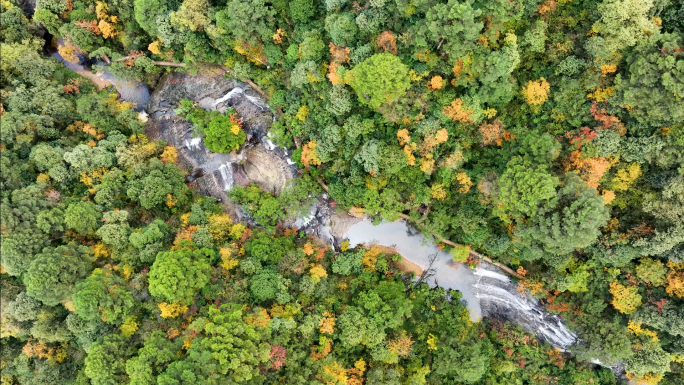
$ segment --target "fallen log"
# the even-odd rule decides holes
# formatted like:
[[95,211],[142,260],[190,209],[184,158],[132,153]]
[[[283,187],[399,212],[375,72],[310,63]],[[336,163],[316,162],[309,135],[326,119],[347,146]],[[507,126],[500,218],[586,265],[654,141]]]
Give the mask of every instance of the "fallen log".
[[[154,64],[160,66],[182,67],[185,67],[185,63],[181,63],[166,61],[153,61]],[[126,56],[114,60],[114,62],[120,62],[136,58],[133,56]],[[108,56],[107,58],[105,54],[105,58],[108,59]]]
[[[500,263],[494,261],[490,258],[479,253],[471,249],[469,250],[469,254],[488,263],[498,267],[507,273],[519,279],[524,279],[524,277],[515,271],[508,267]],[[452,246],[452,247],[463,246],[446,239],[440,236],[435,236],[439,242]],[[411,218],[407,215],[402,213],[400,217],[410,222]]]

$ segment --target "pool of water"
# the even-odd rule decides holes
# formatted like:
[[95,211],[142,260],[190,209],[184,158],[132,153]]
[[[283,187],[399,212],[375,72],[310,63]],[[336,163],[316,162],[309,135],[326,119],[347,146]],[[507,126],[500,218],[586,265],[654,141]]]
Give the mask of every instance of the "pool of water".
[[[50,52],[50,56],[56,59],[67,68],[90,80],[101,90],[109,85],[113,85],[119,94],[122,101],[134,103],[136,111],[143,111],[150,99],[150,95],[148,87],[144,83],[126,79],[117,78],[112,74],[106,71],[102,72],[94,73],[88,59],[82,54],[78,53],[79,62],[72,63],[62,58],[58,51],[56,50]],[[64,45],[63,39],[59,38],[56,42],[57,46]]]
[[427,280],[431,287],[439,286],[443,288],[456,290],[462,292],[462,300],[468,308],[472,319],[477,321],[482,315],[480,303],[472,287],[477,283],[479,277],[475,275],[473,270],[462,264],[453,262],[451,256],[448,252],[439,250],[435,244],[428,240],[420,233],[410,228],[402,221],[381,223],[375,227],[370,221],[362,221],[350,227],[346,234],[352,248],[360,244],[379,244],[384,246],[395,247],[401,256],[420,266],[424,270],[431,269],[432,274]]
[[472,320],[476,321],[485,316],[490,316],[511,321],[560,349],[564,349],[572,345],[576,340],[576,335],[568,330],[561,319],[556,315],[549,313],[541,302],[527,293],[518,292],[516,283],[511,281],[510,277],[501,273],[497,268],[484,262],[478,268],[472,269],[460,263],[454,263],[449,253],[439,250],[435,244],[403,221],[385,222],[375,226],[367,220],[352,225],[345,234],[350,243],[350,248],[362,244],[377,244],[395,248],[402,257],[420,266],[424,271],[429,269],[431,274],[427,280],[431,287],[439,287],[460,291],[462,295],[462,301],[467,306]]

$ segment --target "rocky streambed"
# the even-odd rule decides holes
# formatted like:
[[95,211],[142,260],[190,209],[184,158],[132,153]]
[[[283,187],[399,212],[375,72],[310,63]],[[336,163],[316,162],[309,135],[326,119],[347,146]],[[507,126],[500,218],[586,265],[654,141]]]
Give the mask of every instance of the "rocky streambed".
[[[246,218],[241,209],[228,201],[226,191],[236,185],[260,184],[265,190],[279,194],[298,173],[288,150],[274,146],[267,133],[275,117],[258,93],[245,84],[225,77],[223,71],[209,70],[197,75],[175,73],[165,76],[151,96],[147,108],[149,120],[145,133],[151,138],[165,141],[178,149],[180,166],[187,170],[189,184],[203,194],[214,197],[224,202],[238,219]],[[431,285],[461,291],[463,303],[467,306],[474,321],[484,316],[510,320],[558,348],[565,349],[576,341],[576,336],[567,329],[560,318],[547,312],[540,302],[529,295],[519,293],[514,282],[495,267],[484,263],[475,270],[452,262],[450,254],[439,250],[436,245],[402,221],[373,226],[368,219],[351,217],[344,213],[337,213],[331,207],[328,197],[323,193],[311,207],[309,214],[300,218],[292,218],[287,225],[296,227],[334,247],[347,238],[352,247],[361,244],[377,244],[393,247],[408,261],[416,272],[427,271],[426,282]],[[238,152],[229,154],[211,153],[204,145],[190,123],[176,116],[174,110],[183,98],[196,101],[201,108],[223,112],[230,107],[236,111],[243,124],[247,137],[246,145]]]
[[[277,194],[285,188],[289,180],[296,177],[297,170],[288,150],[276,146],[268,137],[268,131],[275,117],[263,99],[249,85],[225,77],[223,71],[216,69],[194,75],[175,73],[165,76],[151,96],[147,108],[149,118],[145,133],[152,139],[163,140],[178,149],[179,165],[188,171],[187,182],[199,192],[223,201],[237,219],[246,218],[241,209],[228,201],[226,191],[237,185],[259,184],[266,190]],[[495,267],[484,263],[475,270],[452,262],[450,254],[439,250],[436,245],[402,221],[373,226],[368,219],[351,217],[345,213],[337,213],[331,207],[327,196],[323,193],[311,207],[309,214],[300,218],[292,218],[287,225],[296,227],[334,247],[347,238],[352,247],[361,244],[377,244],[393,247],[418,271],[427,271],[426,282],[431,285],[461,291],[463,303],[467,306],[474,321],[484,316],[510,320],[558,348],[565,349],[575,342],[576,336],[567,329],[560,318],[548,312],[536,298],[517,292],[515,283]],[[224,111],[231,106],[242,121],[247,137],[246,145],[238,152],[229,154],[212,153],[204,145],[190,123],[178,117],[174,111],[182,99],[194,100],[202,109]]]
[[[245,186],[251,183],[257,183],[266,190],[277,194],[284,189],[288,181],[296,175],[297,171],[293,161],[289,157],[290,153],[272,143],[267,134],[274,117],[268,107],[248,85],[224,77],[222,70],[214,70],[193,76],[186,73],[175,73],[165,76],[152,94],[147,107],[149,119],[145,132],[152,139],[162,140],[177,148],[179,165],[188,172],[187,182],[199,192],[223,201],[227,199],[226,192],[236,184]],[[232,107],[243,122],[243,127],[247,137],[246,144],[237,152],[227,154],[223,153],[214,153],[208,150],[191,123],[184,120],[177,116],[174,110],[182,99],[194,100],[201,108],[223,112]]]

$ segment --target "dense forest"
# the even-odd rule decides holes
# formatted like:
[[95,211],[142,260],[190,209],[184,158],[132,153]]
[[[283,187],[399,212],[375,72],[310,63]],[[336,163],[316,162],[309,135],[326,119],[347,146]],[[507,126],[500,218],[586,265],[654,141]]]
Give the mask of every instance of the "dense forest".
[[[21,384],[404,384],[684,384],[684,1],[678,0],[52,0],[0,0],[0,92],[1,316],[0,363],[2,385]],[[59,38],[59,54],[67,61],[90,59],[117,77],[154,85],[172,71],[200,72],[213,66],[262,90],[277,118],[269,132],[280,147],[290,148],[300,172],[286,190],[276,196],[255,186],[233,188],[228,195],[257,225],[248,226],[227,214],[223,203],[189,189],[175,147],[148,138],[135,107],[69,70],[49,55]],[[337,209],[389,222],[403,218],[452,253],[454,260],[476,264],[468,254],[474,250],[517,272],[519,290],[536,296],[579,337],[564,353],[508,322],[486,318],[473,323],[457,292],[434,289],[397,268],[401,257],[389,248],[371,245],[335,250],[320,240],[280,224],[304,211],[324,188]],[[239,114],[203,110],[189,99],[174,107],[179,117],[193,123],[211,152],[239,151],[246,141]]]

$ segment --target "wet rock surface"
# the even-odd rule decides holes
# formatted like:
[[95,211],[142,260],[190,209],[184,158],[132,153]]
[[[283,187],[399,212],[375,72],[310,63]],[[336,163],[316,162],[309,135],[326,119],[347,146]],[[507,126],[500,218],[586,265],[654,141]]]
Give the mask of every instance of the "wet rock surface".
[[[278,194],[286,187],[288,181],[296,176],[296,170],[290,160],[288,151],[274,145],[268,138],[267,134],[274,117],[268,107],[248,85],[224,77],[220,71],[194,75],[176,73],[166,76],[151,96],[147,109],[151,118],[145,131],[150,138],[164,140],[178,149],[179,162],[188,172],[187,180],[198,192],[228,202],[226,192],[235,185],[259,184],[264,190]],[[387,223],[373,227],[368,220],[337,213],[326,194],[321,194],[303,217],[287,219],[285,227],[295,227],[337,249],[343,239],[350,238],[352,247],[361,243],[378,243],[385,246],[397,246],[400,254],[432,274],[425,280],[432,285],[460,291],[474,319],[484,316],[502,318],[517,324],[558,348],[566,348],[576,340],[575,335],[569,332],[558,317],[547,312],[537,299],[518,293],[514,283],[494,267],[484,264],[475,270],[453,263],[448,253],[438,251],[435,245],[426,245],[421,234],[401,222]],[[243,122],[243,128],[247,135],[247,143],[239,153],[224,154],[209,152],[191,123],[177,117],[173,109],[185,98],[195,101],[201,108],[223,112],[232,107]],[[242,210],[235,208],[234,214],[243,221],[252,222]]]
[[509,321],[520,326],[527,331],[533,333],[540,339],[548,342],[553,346],[565,350],[577,341],[577,336],[566,328],[559,316],[549,313],[541,302],[526,292],[521,294],[517,289],[517,285],[511,281],[509,277],[498,272],[498,268],[483,261],[480,266],[470,272],[478,278],[471,286],[480,305],[482,315]]
[[[248,85],[226,78],[223,71],[215,70],[208,70],[200,74],[174,73],[164,77],[150,98],[147,108],[150,120],[146,127],[146,134],[152,139],[163,140],[178,149],[178,164],[189,173],[187,180],[199,193],[223,200],[227,198],[226,191],[236,184],[245,186],[254,183],[261,185],[265,190],[277,193],[281,192],[288,181],[296,175],[296,170],[290,162],[287,150],[277,147],[268,139],[267,134],[274,117],[268,107]],[[232,107],[242,121],[247,138],[245,145],[237,152],[228,154],[211,152],[206,148],[198,131],[192,128],[192,124],[177,116],[174,110],[182,99],[194,100],[201,108],[223,112]]]
[[474,270],[461,263],[454,263],[450,253],[438,249],[434,243],[403,221],[387,222],[374,226],[367,220],[336,215],[332,221],[336,237],[349,239],[351,247],[361,244],[376,244],[395,248],[400,255],[414,263],[427,272],[423,279],[432,287],[439,287],[460,291],[462,303],[468,307],[471,317],[475,321],[484,316],[507,320],[517,324],[558,348],[565,349],[575,342],[576,336],[567,329],[559,317],[548,312],[539,300],[525,293],[519,293],[516,284],[496,267],[483,262]]
[[[199,192],[223,200],[237,219],[252,225],[257,225],[246,213],[227,199],[226,191],[235,185],[259,184],[267,191],[279,194],[298,173],[287,149],[278,148],[268,137],[268,130],[275,117],[261,98],[246,84],[224,78],[223,73],[212,72],[196,75],[174,73],[164,78],[152,95],[147,108],[151,117],[145,131],[150,138],[164,140],[178,149],[179,164],[188,171],[187,182]],[[413,244],[399,252],[427,273],[425,280],[431,285],[459,290],[463,295],[462,300],[476,318],[484,316],[510,321],[560,349],[570,348],[577,338],[575,334],[568,331],[560,318],[546,311],[540,301],[527,294],[519,294],[514,283],[494,266],[484,263],[474,270],[453,264],[447,252],[426,264],[428,255],[420,255],[420,247],[433,247],[424,243],[420,246]],[[338,211],[326,194],[320,194],[304,216],[287,219],[283,226],[296,228],[336,249],[354,231],[363,235],[349,245],[374,242],[388,246],[399,246],[404,238],[422,238],[421,234],[403,222],[393,222],[388,225],[400,224],[400,232],[386,234],[389,238],[381,240],[382,236],[371,227],[367,218],[357,218]],[[189,122],[178,117],[173,110],[183,98],[194,100],[202,108],[224,112],[230,107],[235,108],[247,135],[247,143],[238,153],[222,154],[209,152]]]

